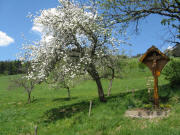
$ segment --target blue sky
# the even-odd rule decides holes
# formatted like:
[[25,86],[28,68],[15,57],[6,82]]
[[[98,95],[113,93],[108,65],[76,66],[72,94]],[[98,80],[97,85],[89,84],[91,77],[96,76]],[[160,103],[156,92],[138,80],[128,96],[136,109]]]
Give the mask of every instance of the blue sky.
[[[41,9],[46,9],[56,7],[58,4],[58,0],[0,0],[0,60],[12,60],[16,59],[16,54],[20,51],[19,48],[21,48],[22,43],[25,42],[22,36],[22,34],[24,35],[26,39],[31,40],[31,41],[39,39],[40,36],[36,32],[32,30],[33,24],[27,16],[29,12],[34,13],[34,14]],[[140,28],[140,33],[137,35],[132,33],[132,32],[129,28],[130,34],[130,38],[132,38],[128,41],[134,45],[131,47],[124,46],[124,47],[127,51],[126,52],[130,55],[134,55],[138,53],[143,53],[152,45],[156,45],[160,50],[164,49],[168,47],[168,44],[163,45],[163,38],[167,36],[166,34],[167,32],[165,28],[167,27],[160,25],[161,17],[159,16],[151,16],[145,20],[142,24]]]

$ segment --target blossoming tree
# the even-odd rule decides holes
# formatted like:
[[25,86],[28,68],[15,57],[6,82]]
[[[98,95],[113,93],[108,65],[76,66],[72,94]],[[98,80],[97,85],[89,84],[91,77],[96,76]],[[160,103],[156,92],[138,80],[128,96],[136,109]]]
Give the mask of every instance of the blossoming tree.
[[29,72],[27,78],[44,81],[51,73],[56,67],[59,67],[63,73],[63,77],[67,74],[70,80],[71,79],[78,75],[89,74],[97,84],[98,92],[99,97],[100,101],[106,101],[104,94],[97,67],[102,66],[103,59],[105,59],[115,51],[118,44],[115,39],[112,38],[111,29],[107,28],[107,24],[105,24],[102,17],[98,15],[97,11],[93,7],[89,6],[79,6],[79,3],[70,2],[66,0],[59,0],[61,6],[54,8],[40,11],[40,15],[34,17],[34,24],[42,27],[42,39],[34,44],[24,47],[26,54],[28,53],[30,57],[33,70],[32,72]]
[[50,85],[50,89],[51,88],[57,89],[62,88],[67,90],[67,98],[69,98],[70,100],[71,96],[71,88],[72,88],[84,81],[88,79],[89,79],[89,77],[84,75],[80,75],[76,76],[72,79],[70,76],[72,75],[65,72],[64,73],[64,69],[62,69],[59,65],[61,64],[57,64],[57,65],[51,72],[49,76],[45,81],[46,83]]

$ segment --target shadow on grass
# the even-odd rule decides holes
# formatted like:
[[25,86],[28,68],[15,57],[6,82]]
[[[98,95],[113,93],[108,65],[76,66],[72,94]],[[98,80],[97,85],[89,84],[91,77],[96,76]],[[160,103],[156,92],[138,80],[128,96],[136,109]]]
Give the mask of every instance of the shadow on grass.
[[57,107],[59,108],[54,108],[50,110],[49,110],[46,112],[45,112],[44,116],[45,114],[45,118],[44,122],[46,123],[49,123],[54,122],[61,119],[68,118],[75,114],[80,112],[84,112],[84,113],[88,112],[89,104],[89,102],[88,102],[82,101],[84,102],[81,102],[69,105],[63,106]]
[[[69,105],[61,106],[60,107],[51,109],[45,112],[43,118],[43,122],[47,124],[50,123],[56,122],[58,120],[66,118],[69,118],[76,114],[81,112],[86,113],[87,113],[87,117],[88,115],[89,105],[89,101],[83,101],[81,102]],[[128,95],[132,93],[130,92],[125,92],[121,93],[118,94],[114,95],[113,95],[107,98],[108,99],[107,103],[110,102],[115,102],[113,101],[112,100],[112,99],[115,100],[117,99],[118,101],[119,102],[121,102],[121,100],[118,100],[119,99],[123,99]],[[98,98],[91,99],[93,100],[93,109],[94,109],[100,105],[101,104],[105,104],[100,102],[99,102]],[[57,99],[52,100],[55,101],[60,101],[62,100],[65,101],[70,99],[63,98],[59,98]]]
[[77,99],[77,97],[73,97],[69,98],[68,97],[66,98],[56,98],[52,100],[53,102],[60,101],[71,101],[69,100]]
[[[43,120],[44,123],[50,123],[55,122],[58,120],[66,118],[69,118],[76,114],[80,112],[87,113],[88,113],[89,105],[89,101],[84,101],[77,103],[63,106],[57,107],[59,108],[54,108],[49,110],[44,113]],[[127,100],[129,98],[133,97],[133,99],[142,101],[142,105],[143,104],[153,103],[153,98],[150,102],[149,97],[149,95],[147,91],[147,89],[140,89],[142,90],[138,90],[133,93],[132,91],[124,92],[107,97],[109,103],[110,102],[114,103],[116,99],[118,103],[116,104],[120,105],[121,102],[126,102],[123,100]],[[169,93],[169,85],[164,85],[159,87],[161,91],[165,92],[164,96],[162,93],[160,96],[160,100],[164,102],[167,102],[169,99],[170,98]],[[101,104],[103,103],[99,102],[98,98],[94,98],[93,101],[93,108],[96,108]],[[69,101],[70,99],[68,98],[55,98],[57,99],[53,99],[53,101]],[[77,97],[73,98],[72,99],[76,99]]]
[[31,103],[35,103],[44,102],[44,101],[49,99],[45,98],[37,98],[33,96],[32,95],[31,102]]
[[[87,113],[87,115],[88,117],[89,105],[90,104],[88,100],[87,101],[83,101],[78,103],[70,104],[71,105],[59,106],[61,107],[51,109],[45,112],[43,118],[43,122],[47,124],[50,123],[56,122],[58,120],[66,118],[69,118],[76,114],[81,112],[83,113]],[[121,99],[125,97],[130,93],[128,92],[123,92],[125,93],[121,93],[116,95],[113,95],[113,96],[106,98],[110,100],[108,101],[114,102],[110,99],[114,99],[117,98],[115,99],[121,98]],[[103,102],[104,103],[99,102],[99,100],[100,99],[96,98],[91,99],[93,100],[93,109],[94,109],[100,105],[101,104],[106,104]],[[65,101],[70,99],[65,98],[58,98],[53,100],[54,101]],[[74,98],[75,99],[78,97]]]

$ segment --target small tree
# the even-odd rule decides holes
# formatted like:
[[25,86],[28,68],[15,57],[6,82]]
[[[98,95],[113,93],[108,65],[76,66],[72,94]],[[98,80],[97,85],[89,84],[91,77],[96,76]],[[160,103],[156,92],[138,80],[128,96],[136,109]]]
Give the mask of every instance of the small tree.
[[23,87],[27,93],[28,95],[28,103],[31,103],[31,95],[33,88],[34,90],[35,85],[40,83],[42,81],[38,78],[33,78],[28,76],[32,71],[33,73],[33,68],[31,62],[30,63],[31,59],[30,54],[27,52],[22,52],[18,54],[18,58],[22,65],[21,70],[22,74],[23,72],[24,74],[20,76],[17,77],[19,78],[13,79],[11,80],[12,84],[13,85],[17,87]]
[[47,79],[50,74],[56,67],[58,62],[59,67],[65,75],[68,74],[69,78],[74,79],[75,76],[89,74],[97,84],[98,92],[99,97],[100,101],[106,101],[105,99],[103,90],[98,70],[98,67],[102,66],[102,59],[106,58],[105,56],[111,55],[113,51],[112,51],[119,43],[113,37],[112,39],[111,29],[107,28],[102,17],[98,15],[96,10],[90,6],[81,7],[77,4],[64,0],[59,0],[62,5],[55,8],[46,10],[42,10],[40,16],[35,16],[34,21],[35,25],[41,25],[43,29],[41,41],[32,45],[27,46],[24,48],[30,57],[33,70],[28,74],[27,78],[39,79],[42,81]]
[[105,78],[109,80],[109,83],[107,96],[110,96],[112,85],[115,75],[115,69],[117,72],[116,68],[117,70],[117,67],[115,63],[117,63],[117,59],[115,58],[118,58],[114,55],[115,56],[106,56],[108,57],[101,62],[103,63],[102,66],[99,68],[101,68],[101,72],[102,72],[101,78]]
[[67,94],[68,98],[72,98],[71,97],[70,87],[73,87],[73,84],[72,84],[70,79],[67,77],[66,78],[67,75],[62,72],[58,72],[58,75],[55,71],[55,73],[53,73],[53,80],[52,78],[53,82],[50,83],[54,86],[52,87],[59,88],[63,88],[67,89]]
[[9,89],[20,88],[18,87],[23,87],[25,91],[26,91],[28,96],[27,95],[28,99],[27,97],[27,103],[31,103],[31,95],[33,88],[34,90],[35,82],[32,80],[28,80],[24,77],[26,76],[22,77],[24,76],[21,76],[16,78],[10,79],[11,82],[9,86]]
[[111,76],[109,80],[109,84],[107,97],[108,96],[110,96],[111,92],[112,85],[115,75],[115,71],[113,66],[108,66],[108,67],[111,71],[111,73],[112,71]]
[[68,74],[69,72],[68,73],[64,72],[65,71],[60,68],[62,67],[59,67],[58,63],[57,65],[50,74],[48,78],[47,80],[46,78],[46,81],[49,85],[50,83],[50,86],[57,89],[58,88],[65,88],[67,90],[67,94],[68,98],[71,98],[71,93],[70,88],[74,87],[74,86],[87,79],[83,76],[84,77],[80,76],[75,77],[77,78],[71,79],[71,74]]

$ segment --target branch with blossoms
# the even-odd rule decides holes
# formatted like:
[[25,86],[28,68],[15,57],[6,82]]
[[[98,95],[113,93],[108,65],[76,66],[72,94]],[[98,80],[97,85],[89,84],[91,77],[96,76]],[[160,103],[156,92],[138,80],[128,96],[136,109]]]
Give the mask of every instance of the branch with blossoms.
[[104,24],[103,17],[99,16],[97,12],[90,12],[95,10],[93,9],[90,10],[91,6],[85,6],[81,7],[76,1],[76,3],[70,2],[66,0],[59,0],[61,6],[54,8],[40,11],[40,15],[34,17],[34,24],[43,27],[42,35],[42,39],[35,45],[25,48],[31,62],[32,68],[32,72],[28,72],[27,78],[29,78],[42,81],[47,80],[48,77],[55,69],[59,69],[59,73],[57,78],[63,83],[65,78],[73,80],[76,76],[89,74],[96,83],[98,89],[98,93],[100,101],[106,101],[104,94],[98,69],[98,67],[102,66],[102,59],[104,59],[106,55],[112,55],[109,53],[120,44],[114,40],[111,33],[112,31],[110,28],[104,27],[108,24]]

